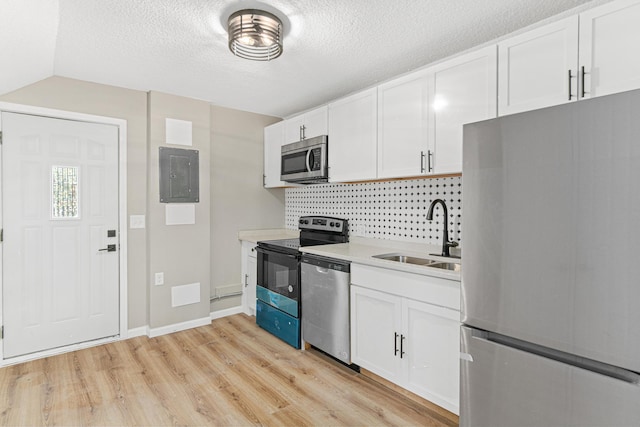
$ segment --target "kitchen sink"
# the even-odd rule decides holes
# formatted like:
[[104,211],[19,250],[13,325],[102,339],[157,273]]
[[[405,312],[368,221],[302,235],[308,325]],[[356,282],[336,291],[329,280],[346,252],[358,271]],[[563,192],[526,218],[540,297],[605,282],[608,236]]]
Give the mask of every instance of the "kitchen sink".
[[409,264],[420,265],[427,265],[438,262],[434,260],[430,259],[416,257],[400,254],[402,253],[391,253],[387,254],[373,255],[374,259],[375,258],[392,261]]
[[443,262],[445,261],[431,259],[405,255],[401,253],[389,253],[387,254],[373,255],[373,258],[375,258],[397,262],[408,264],[419,265],[428,267],[432,267],[455,272],[461,272],[461,264],[456,262]]
[[456,272],[460,272],[461,270],[461,265],[460,263],[450,262],[436,262],[428,265],[429,267],[438,268],[442,269]]

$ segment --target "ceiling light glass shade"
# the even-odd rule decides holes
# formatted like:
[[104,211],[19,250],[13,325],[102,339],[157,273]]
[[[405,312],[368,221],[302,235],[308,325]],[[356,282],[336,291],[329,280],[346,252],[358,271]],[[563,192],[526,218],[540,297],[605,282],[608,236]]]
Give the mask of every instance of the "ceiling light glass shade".
[[229,17],[228,22],[229,48],[234,55],[247,59],[261,61],[267,61],[272,60],[280,56],[283,50],[282,39],[282,23],[276,16],[264,11],[252,9],[246,9],[234,13]]

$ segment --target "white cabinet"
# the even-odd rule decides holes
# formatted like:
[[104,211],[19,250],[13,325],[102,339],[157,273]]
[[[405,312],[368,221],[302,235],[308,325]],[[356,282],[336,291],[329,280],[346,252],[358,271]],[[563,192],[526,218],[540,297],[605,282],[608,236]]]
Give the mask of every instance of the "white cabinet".
[[356,94],[329,104],[328,108],[329,142],[328,158],[330,182],[343,182],[373,179],[377,178],[377,89],[373,88]]
[[392,178],[423,175],[461,173],[462,169],[463,124],[495,117],[497,113],[497,54],[495,46],[490,46],[392,81],[379,86],[378,129],[378,178]]
[[305,139],[321,135],[326,135],[328,132],[328,110],[327,106],[323,106],[292,118],[285,120],[285,144],[291,143]]
[[460,313],[454,310],[404,298],[402,311],[403,321],[402,336],[405,340],[401,349],[406,353],[402,356],[406,361],[406,369],[402,372],[405,376],[403,380],[409,390],[453,412],[458,413],[459,399],[459,377]]
[[284,122],[279,122],[264,128],[264,153],[263,157],[264,163],[264,167],[263,184],[265,188],[283,187],[287,184],[280,180],[281,170],[281,148],[284,142]]
[[422,70],[383,84],[378,87],[378,178],[391,178],[422,175],[426,173],[428,144],[428,134],[427,130],[428,122],[428,89],[429,77],[426,71]]
[[246,241],[242,241],[241,248],[241,269],[243,289],[242,304],[245,314],[255,316],[256,308],[256,296],[257,274],[257,254],[255,249],[257,245],[253,242]]
[[402,326],[401,311],[402,299],[399,297],[357,286],[351,285],[351,345],[352,361],[360,366],[369,370],[384,378],[394,382],[399,382],[401,365],[402,361],[398,355],[399,349],[399,335]]
[[441,174],[462,173],[462,158],[463,124],[497,117],[497,46],[490,46],[439,64],[429,69],[429,119],[428,123],[429,137],[428,157],[426,160],[428,173]]
[[352,361],[363,368],[404,388],[456,414],[459,410],[459,339],[460,335],[459,282],[356,264],[352,264],[351,309],[351,323]]
[[640,88],[640,57],[634,55],[640,35],[640,0],[619,0],[591,9],[580,14],[530,31],[499,43],[499,116],[575,101],[595,96],[600,96]]
[[584,66],[584,96],[581,92],[581,97],[586,97],[600,96],[640,88],[640,57],[637,53],[640,36],[640,0],[624,0],[611,2],[580,14],[579,56],[580,62],[579,72],[582,78],[582,71]]
[[503,41],[499,45],[499,85],[499,115],[503,115],[526,111],[576,100],[578,93],[577,75],[578,53],[578,16],[573,16]]

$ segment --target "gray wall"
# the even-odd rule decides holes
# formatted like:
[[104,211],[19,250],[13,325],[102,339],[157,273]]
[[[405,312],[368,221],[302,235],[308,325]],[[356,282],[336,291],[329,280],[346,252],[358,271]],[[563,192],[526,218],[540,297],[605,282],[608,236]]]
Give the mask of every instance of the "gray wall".
[[[240,246],[236,233],[241,229],[284,227],[284,189],[266,190],[262,188],[263,127],[280,119],[210,105],[204,102],[155,92],[150,93],[54,76],[1,96],[0,101],[127,119],[128,195],[128,215],[146,215],[147,229],[128,229],[128,312],[130,329],[148,325],[154,328],[207,316],[209,292],[219,287],[240,289]],[[159,204],[157,180],[158,167],[157,152],[164,139],[164,117],[193,121],[194,147],[200,151],[200,203],[196,206],[196,226],[164,226],[164,205]],[[201,282],[201,303],[175,308],[171,307],[170,286]],[[238,305],[240,298],[227,298],[213,305],[214,310]],[[153,273],[165,272],[165,285],[157,287],[152,283]]]
[[[262,185],[263,167],[263,128],[281,119],[221,107],[211,106],[211,214],[212,218],[211,241],[211,295],[216,295],[216,288],[219,295],[242,290],[240,268],[240,243],[237,238],[237,231],[243,229],[276,228],[284,228],[284,189],[265,190]],[[232,297],[214,301],[211,306],[212,311],[240,305],[240,297]]]
[[[151,91],[148,97],[148,178],[147,209],[149,277],[150,281],[149,303],[150,309],[149,326],[153,328],[209,317],[210,273],[209,267],[210,205],[209,172],[210,164],[210,106],[207,102]],[[166,225],[166,203],[159,203],[159,147],[166,147],[165,118],[184,120],[192,122],[192,147],[172,146],[178,148],[198,149],[200,174],[199,185],[199,202],[195,204],[195,224],[181,225]],[[172,307],[172,288],[193,283],[200,283],[200,302],[176,307]],[[155,273],[159,272],[164,273],[164,285],[156,286],[154,282]]]

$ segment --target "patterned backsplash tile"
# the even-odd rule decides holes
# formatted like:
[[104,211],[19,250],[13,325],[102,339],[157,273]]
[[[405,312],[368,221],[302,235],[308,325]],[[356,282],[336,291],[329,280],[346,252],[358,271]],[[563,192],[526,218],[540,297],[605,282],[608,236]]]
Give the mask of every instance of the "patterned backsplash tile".
[[443,210],[439,204],[434,212],[434,221],[427,221],[426,216],[429,206],[434,199],[441,199],[445,201],[448,211],[448,227],[450,240],[461,242],[462,177],[451,177],[348,184],[321,184],[295,188],[286,188],[285,193],[285,204],[286,227],[290,229],[298,229],[298,217],[306,215],[323,215],[349,219],[351,236],[359,236],[400,241],[405,241],[434,244],[442,244]]

